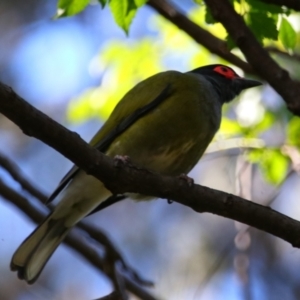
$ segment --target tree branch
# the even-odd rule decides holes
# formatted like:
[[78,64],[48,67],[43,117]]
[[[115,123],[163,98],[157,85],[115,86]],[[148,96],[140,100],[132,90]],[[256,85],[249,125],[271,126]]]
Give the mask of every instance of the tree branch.
[[208,212],[236,220],[267,232],[281,238],[296,247],[300,248],[300,222],[294,220],[271,209],[230,194],[198,185],[189,186],[186,182],[178,178],[164,176],[127,164],[115,166],[114,160],[104,155],[83,141],[78,134],[71,132],[33,107],[15,93],[6,85],[0,83],[0,112],[2,113],[21,128],[23,132],[39,139],[64,155],[85,171],[99,179],[115,194],[130,192],[143,194],[172,200],[187,206],[198,212]]
[[198,43],[206,48],[211,52],[221,57],[236,66],[240,68],[245,72],[249,74],[254,74],[254,70],[249,64],[238,57],[229,51],[228,47],[226,42],[216,37],[209,32],[205,30],[191,20],[183,14],[173,5],[164,0],[150,0],[146,3],[153,8],[160,14],[186,33]]
[[273,46],[268,46],[264,48],[266,49],[265,50],[269,52],[270,53],[278,54],[289,59],[295,60],[299,62],[300,60],[300,55],[296,53],[293,53],[291,54],[287,52],[281,50]]
[[259,1],[280,6],[284,6],[291,9],[298,11],[300,11],[300,1],[298,0],[259,0]]
[[0,166],[4,168],[11,176],[12,178],[20,184],[22,188],[38,199],[43,203],[45,203],[47,199],[47,196],[32,184],[27,179],[16,164],[2,154],[0,152]]
[[275,90],[282,96],[291,112],[300,117],[300,103],[299,99],[300,91],[300,83],[291,79],[287,71],[281,68],[269,55],[265,49],[261,46],[245,23],[242,17],[236,13],[234,9],[228,0],[205,0],[208,7],[209,7],[214,18],[222,23],[237,45],[241,50],[254,69],[262,78],[266,79]]
[[[65,239],[64,242],[80,254],[96,268],[102,272],[103,272],[109,277],[113,279],[110,274],[107,270],[110,263],[116,264],[115,258],[113,258],[113,262],[103,258],[95,251],[94,247],[91,247],[82,236],[82,234],[78,234],[76,231],[72,230]],[[0,180],[0,195],[17,207],[23,211],[30,219],[36,223],[40,223],[45,219],[46,215],[38,210],[35,206],[31,205],[27,199],[12,189],[7,186]],[[120,274],[117,276],[121,276],[127,289],[141,299],[148,300],[157,300],[153,296],[139,286],[133,281],[127,277]],[[83,223],[78,227],[85,229],[86,233],[92,237],[95,241],[99,241],[98,237],[101,233],[96,229],[89,225]],[[109,252],[114,254],[114,252],[110,250],[114,248],[110,241]],[[100,238],[100,244],[103,245],[101,236]],[[142,283],[142,280],[138,282]]]

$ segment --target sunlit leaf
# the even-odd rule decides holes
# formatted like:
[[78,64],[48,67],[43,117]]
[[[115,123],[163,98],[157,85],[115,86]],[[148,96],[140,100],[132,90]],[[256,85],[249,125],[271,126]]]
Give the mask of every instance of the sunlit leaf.
[[86,8],[87,5],[89,4],[90,0],[59,0],[58,3],[58,10],[57,17],[71,16],[77,14]]
[[274,115],[268,111],[266,112],[265,112],[262,120],[257,124],[249,129],[251,131],[251,135],[249,135],[253,137],[257,136],[262,133],[271,128],[272,124],[273,126],[276,119]]
[[262,171],[267,181],[275,185],[279,184],[283,181],[286,176],[288,170],[289,162],[289,158],[281,153],[280,149],[257,149],[253,150],[249,153],[248,158],[251,162],[258,164]]
[[242,127],[239,124],[236,120],[232,120],[225,117],[223,117],[222,120],[220,130],[222,134],[233,136],[236,135],[241,134],[243,131]]
[[109,3],[110,8],[113,15],[116,23],[128,34],[129,28],[132,21],[135,16],[137,9],[146,3],[146,0],[110,0]]
[[101,67],[106,70],[102,78],[102,82],[99,87],[87,91],[71,102],[68,111],[68,119],[74,122],[83,121],[89,118],[94,117],[105,119],[108,117],[115,106],[128,90],[144,79],[163,70],[161,62],[161,56],[157,53],[164,53],[153,45],[153,40],[145,39],[135,43],[116,41],[111,42],[103,49],[99,58]]
[[296,45],[297,39],[297,33],[287,19],[283,17],[281,21],[281,24],[279,30],[279,39],[282,43],[285,48],[288,49],[294,49]]
[[293,117],[288,124],[287,129],[287,143],[291,145],[300,147],[300,118],[298,117]]

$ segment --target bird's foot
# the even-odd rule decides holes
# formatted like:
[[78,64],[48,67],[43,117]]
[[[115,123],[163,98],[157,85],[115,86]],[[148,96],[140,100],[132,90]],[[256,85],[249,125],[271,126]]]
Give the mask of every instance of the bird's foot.
[[125,155],[116,155],[114,158],[114,165],[115,167],[119,167],[130,164],[131,162],[131,160],[129,156]]
[[185,181],[189,187],[192,187],[194,184],[194,179],[190,177],[185,174],[180,174],[178,177],[179,179]]

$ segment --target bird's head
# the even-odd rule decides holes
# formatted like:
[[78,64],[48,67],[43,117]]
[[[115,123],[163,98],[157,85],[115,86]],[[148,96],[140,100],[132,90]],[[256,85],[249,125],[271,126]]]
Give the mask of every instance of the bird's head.
[[199,74],[205,77],[212,85],[215,90],[218,94],[222,102],[225,103],[231,101],[245,89],[262,85],[262,83],[258,81],[244,78],[240,77],[233,69],[224,65],[218,64],[209,65],[197,68],[191,71],[193,73]]

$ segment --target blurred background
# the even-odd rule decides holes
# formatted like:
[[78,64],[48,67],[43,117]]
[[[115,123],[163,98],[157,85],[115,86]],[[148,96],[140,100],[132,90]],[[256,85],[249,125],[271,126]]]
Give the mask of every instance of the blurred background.
[[[77,132],[88,142],[105,120],[117,102],[133,85],[155,73],[169,69],[185,71],[207,64],[227,62],[210,53],[147,6],[141,8],[134,19],[128,36],[116,25],[108,8],[103,9],[97,4],[91,5],[77,16],[54,20],[57,1],[21,0],[1,0],[0,5],[0,80],[37,108],[68,128]],[[300,299],[300,252],[282,240],[233,221],[209,214],[199,214],[184,206],[162,200],[137,203],[127,199],[87,218],[89,222],[104,230],[121,251],[129,263],[144,277],[156,283],[149,291],[161,299]],[[235,102],[224,108],[225,117],[220,131],[204,157],[190,174],[197,183],[239,195],[251,200],[268,205],[296,219],[300,219],[299,203],[300,183],[296,168],[299,161],[298,153],[288,142],[297,138],[299,122],[290,115],[280,97],[267,85],[247,91]],[[34,285],[29,286],[9,270],[9,263],[13,252],[35,226],[24,213],[0,196],[0,298],[4,300],[73,299],[94,299],[108,294],[112,289],[110,281],[80,256],[65,245],[59,247]],[[16,163],[29,180],[44,193],[49,194],[72,165],[67,159],[39,141],[26,136],[4,116],[0,115],[0,153]],[[205,10],[189,0],[172,1],[198,24],[205,24]],[[300,63],[293,58],[274,54],[277,61],[290,71],[293,77],[300,79]],[[8,185],[21,193],[25,191],[0,167],[0,178]],[[227,37],[222,25],[214,24],[206,29],[221,38]],[[289,19],[298,33],[300,28],[299,14],[291,14]],[[245,75],[239,68],[234,69],[241,75]],[[275,46],[281,48],[279,41]],[[33,202],[37,202],[24,193]]]

